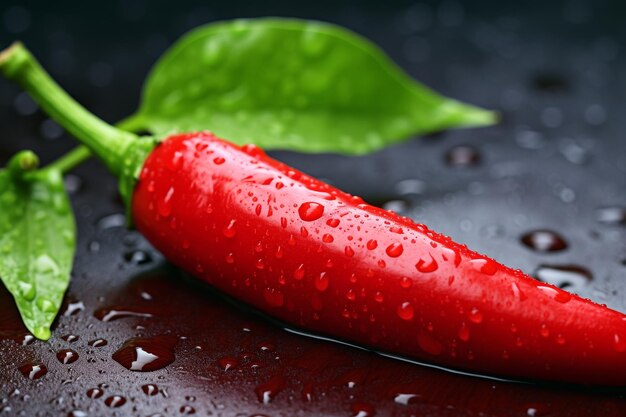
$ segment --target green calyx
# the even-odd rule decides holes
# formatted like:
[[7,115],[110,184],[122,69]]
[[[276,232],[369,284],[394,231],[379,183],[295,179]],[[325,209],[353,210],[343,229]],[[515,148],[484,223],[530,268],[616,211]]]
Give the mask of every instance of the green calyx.
[[[71,97],[49,76],[23,44],[17,42],[0,53],[0,70],[5,76],[18,84],[31,95],[40,106],[59,124],[89,149],[80,148],[55,163],[63,172],[88,157],[90,151],[98,157],[120,181],[120,191],[129,210],[133,190],[144,161],[157,142],[150,137],[141,137],[110,125],[89,112]],[[34,162],[30,159],[21,157],[20,162],[15,163],[28,165]]]
[[131,215],[130,210],[132,206],[132,197],[135,186],[139,178],[141,170],[146,159],[158,143],[156,139],[152,137],[140,137],[128,146],[126,150],[121,169],[118,175],[120,193],[125,203],[127,218],[127,225],[131,226]]

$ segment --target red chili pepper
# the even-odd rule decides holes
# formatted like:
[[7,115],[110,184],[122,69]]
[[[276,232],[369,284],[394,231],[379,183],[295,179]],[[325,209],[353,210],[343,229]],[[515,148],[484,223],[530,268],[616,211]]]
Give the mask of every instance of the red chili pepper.
[[259,147],[248,145],[241,148],[206,133],[176,135],[164,141],[147,158],[132,200],[132,215],[138,229],[173,263],[236,298],[250,304],[272,316],[306,330],[439,365],[493,375],[574,382],[586,384],[626,385],[626,316],[515,271],[400,216],[375,207],[268,157]]
[[26,51],[18,45],[0,54],[0,69],[20,83],[56,120],[97,154],[121,180],[121,191],[131,203],[132,216],[138,229],[175,264],[234,297],[288,323],[309,331],[438,365],[492,375],[606,385],[626,385],[626,316],[513,270],[429,230],[425,226],[368,204],[272,159],[255,146],[238,147],[204,132],[169,137],[154,148],[153,142],[115,129],[90,115],[54,84]]

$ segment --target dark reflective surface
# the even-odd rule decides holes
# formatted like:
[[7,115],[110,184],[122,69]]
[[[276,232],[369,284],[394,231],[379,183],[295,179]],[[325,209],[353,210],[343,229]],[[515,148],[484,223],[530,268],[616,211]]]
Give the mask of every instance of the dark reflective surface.
[[[310,156],[276,151],[276,157],[368,200],[410,216],[511,266],[563,274],[562,266],[577,266],[594,278],[576,281],[567,277],[575,292],[626,312],[626,229],[621,214],[626,206],[626,142],[624,140],[623,104],[626,102],[626,55],[620,2],[551,2],[551,5],[446,2],[247,5],[235,2],[208,6],[206,1],[166,7],[157,2],[116,2],[108,10],[89,10],[66,2],[43,3],[36,8],[0,5],[0,42],[22,37],[55,77],[83,103],[111,122],[132,113],[146,69],[170,42],[195,25],[217,19],[268,14],[314,17],[343,24],[375,40],[414,76],[446,94],[502,111],[501,125],[482,130],[455,131],[415,140],[366,157]],[[33,341],[22,327],[10,296],[0,288],[0,413],[6,415],[624,416],[623,391],[506,382],[470,377],[383,357],[363,350],[296,335],[232,303],[165,264],[162,258],[135,232],[123,230],[115,181],[95,161],[78,168],[67,181],[80,230],[74,277],[51,341]],[[46,162],[73,146],[13,85],[0,81],[0,158],[2,162],[22,147],[36,149]],[[553,230],[567,242],[567,247],[553,252],[536,251],[523,244],[522,236],[537,230]],[[131,339],[168,341],[123,358],[123,366],[111,357]],[[146,373],[127,369],[159,361],[159,369]]]

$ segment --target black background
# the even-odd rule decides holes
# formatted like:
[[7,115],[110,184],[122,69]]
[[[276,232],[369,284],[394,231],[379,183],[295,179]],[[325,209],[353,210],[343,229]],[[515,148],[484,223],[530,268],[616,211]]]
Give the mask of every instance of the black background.
[[[23,40],[54,78],[87,108],[112,123],[137,109],[143,79],[159,55],[188,29],[216,20],[271,15],[319,19],[343,25],[373,40],[414,77],[446,95],[501,112],[502,120],[498,127],[455,131],[412,140],[363,158],[274,152],[275,157],[376,204],[388,204],[417,220],[511,266],[532,273],[542,264],[583,266],[592,272],[593,280],[571,289],[621,311],[626,311],[626,220],[609,224],[599,221],[603,207],[626,207],[626,142],[624,137],[626,92],[626,9],[621,1],[573,1],[545,2],[446,1],[440,2],[204,2],[122,1],[101,3],[79,2],[3,2],[0,8],[0,45],[5,46],[15,39]],[[334,358],[350,356],[351,368],[372,373],[354,390],[332,389],[309,404],[301,402],[298,383],[291,384],[269,406],[257,403],[254,385],[269,378],[263,371],[242,371],[232,380],[221,380],[215,367],[203,380],[197,360],[177,359],[176,366],[158,374],[159,386],[170,386],[170,396],[150,398],[134,391],[148,377],[127,372],[109,357],[127,336],[141,333],[128,322],[103,325],[90,316],[95,309],[124,297],[126,285],[139,273],[163,266],[163,260],[136,233],[102,225],[102,217],[115,224],[123,210],[117,197],[115,181],[93,160],[77,169],[69,180],[78,221],[79,245],[69,300],[83,300],[86,309],[76,316],[61,317],[53,341],[18,348],[14,342],[0,341],[0,410],[10,404],[11,413],[65,414],[76,409],[92,414],[147,415],[157,412],[175,416],[182,404],[193,402],[198,415],[250,415],[258,411],[270,415],[354,415],[354,404],[361,397],[381,415],[527,415],[534,406],[551,416],[612,414],[625,410],[621,393],[593,392],[566,387],[526,386],[458,376],[401,363],[364,352],[290,335],[277,327],[218,300],[212,292],[185,279],[171,299],[204,307],[181,309],[186,320],[196,320],[198,314],[224,314],[226,323],[188,328],[208,347],[224,351],[241,349],[237,338],[214,341],[216,326],[255,323],[258,341],[271,337],[284,357],[297,354],[279,347],[328,351],[330,368]],[[38,152],[44,161],[51,161],[73,146],[73,141],[44,116],[16,87],[0,79],[0,161],[4,163],[14,152],[27,147]],[[83,343],[73,372],[54,364],[53,350],[64,346],[58,336],[71,331],[80,335],[108,333],[109,347],[96,355]],[[556,231],[568,241],[568,250],[550,254],[535,253],[520,243],[522,233],[543,228]],[[411,382],[429,380],[432,384],[418,385],[429,400],[408,406],[395,405],[390,389],[396,375],[383,376],[383,369],[401,373]],[[99,379],[126,394],[130,402],[120,409],[110,409],[82,394]],[[32,355],[49,362],[50,374],[35,383],[25,379],[14,369],[21,358]],[[445,154],[457,145],[472,145],[481,157],[478,163],[467,167],[449,166]],[[406,195],[397,182],[410,179],[419,186]],[[285,361],[272,372],[294,373],[298,370]],[[95,373],[88,356],[92,354],[107,373]],[[165,282],[181,279],[175,271],[167,268]],[[183,358],[194,346],[182,344],[176,355]],[[219,355],[209,350],[207,362],[213,363]],[[66,386],[59,372],[69,373]]]

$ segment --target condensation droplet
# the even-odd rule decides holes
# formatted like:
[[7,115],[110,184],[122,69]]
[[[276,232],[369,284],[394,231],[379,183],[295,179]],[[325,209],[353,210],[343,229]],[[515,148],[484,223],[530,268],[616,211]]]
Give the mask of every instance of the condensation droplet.
[[413,305],[409,302],[403,302],[403,303],[399,305],[397,309],[397,313],[400,318],[404,320],[412,320],[414,316],[414,310]]
[[324,210],[324,206],[318,203],[312,202],[306,202],[301,204],[298,210],[301,219],[308,222],[313,221],[318,219],[323,216]]
[[400,243],[393,243],[386,248],[386,252],[388,256],[394,258],[398,257],[402,254],[404,249],[402,244]]

